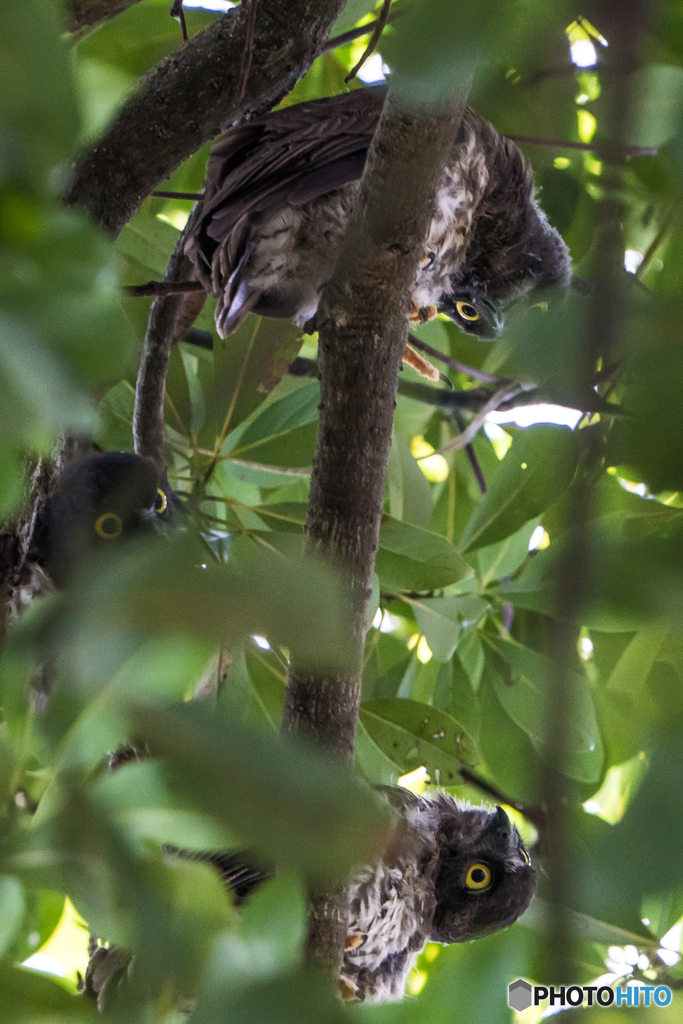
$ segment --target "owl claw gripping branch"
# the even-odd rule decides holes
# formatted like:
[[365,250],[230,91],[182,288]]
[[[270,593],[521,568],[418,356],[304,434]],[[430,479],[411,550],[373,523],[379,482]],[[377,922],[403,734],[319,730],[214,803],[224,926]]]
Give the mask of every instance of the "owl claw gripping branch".
[[[222,338],[236,330],[250,312],[307,322],[315,314],[323,287],[333,273],[343,235],[360,188],[360,178],[384,100],[384,88],[375,87],[292,106],[229,129],[214,145],[209,160],[201,221],[187,248],[204,289],[217,297],[216,328]],[[538,287],[571,282],[570,259],[566,245],[535,201],[532,174],[519,150],[475,112],[467,108],[438,190],[437,206],[411,296],[410,322],[423,322],[443,311],[465,331],[483,338],[495,338],[503,326],[503,308]]]

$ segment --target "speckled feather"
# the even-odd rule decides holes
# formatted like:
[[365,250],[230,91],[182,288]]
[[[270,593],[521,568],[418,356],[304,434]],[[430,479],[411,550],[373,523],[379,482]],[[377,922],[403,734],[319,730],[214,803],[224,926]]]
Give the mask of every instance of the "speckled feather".
[[[443,793],[430,797],[418,797],[401,788],[377,787],[405,820],[405,842],[400,853],[389,861],[383,860],[359,873],[351,886],[349,933],[366,936],[358,946],[345,952],[343,977],[359,999],[374,1001],[401,999],[410,969],[427,941],[450,943],[472,940],[511,925],[527,907],[535,891],[535,875],[518,832],[501,809],[491,810],[462,803]],[[472,891],[464,884],[467,871],[479,861],[491,869],[492,881],[487,889]]]
[[[216,323],[220,336],[231,334],[251,311],[304,323],[316,312],[322,288],[333,272],[339,245],[357,195],[366,155],[380,115],[385,92],[380,86],[288,107],[228,130],[213,147],[208,164],[203,216],[187,250],[206,289],[217,296]],[[418,307],[438,306],[471,333],[489,337],[501,328],[503,306],[541,284],[568,284],[571,276],[568,249],[535,201],[532,174],[519,150],[472,110],[466,110],[437,195],[436,212],[412,295]],[[462,318],[456,310],[459,298],[475,304],[482,314],[477,324]]]

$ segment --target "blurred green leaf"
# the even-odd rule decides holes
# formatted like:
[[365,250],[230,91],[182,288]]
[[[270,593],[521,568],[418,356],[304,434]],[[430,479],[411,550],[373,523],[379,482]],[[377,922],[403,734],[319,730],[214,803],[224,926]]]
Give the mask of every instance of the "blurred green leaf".
[[[546,725],[548,718],[548,692],[550,679],[562,670],[548,658],[520,645],[486,636],[486,642],[506,661],[513,671],[510,679],[496,678],[494,688],[502,705],[516,724],[526,732],[541,757],[552,765],[556,762],[550,751],[554,740],[547,737]],[[594,707],[587,680],[576,672],[564,671],[561,676],[565,690],[565,698],[569,712],[566,721],[563,770],[570,777],[583,782],[596,782],[600,776],[603,764],[604,753]]]
[[67,993],[60,985],[58,981],[24,968],[0,965],[0,1011],[3,1020],[10,1024],[23,1024],[45,1022],[45,1024],[69,1024],[73,1021],[89,1021],[95,1023],[99,1018],[95,1004],[91,1001]]
[[[8,148],[5,159],[22,161],[13,168],[20,178],[23,172],[29,174],[29,180],[38,181],[55,163],[69,159],[80,126],[74,87],[67,54],[59,39],[59,11],[55,5],[29,0],[18,6],[10,0],[1,0],[0,12],[3,28],[0,46],[0,124],[13,138],[19,151]],[[44,87],[47,80],[50,84],[49,90]]]
[[229,824],[255,849],[282,864],[295,866],[318,877],[335,877],[356,863],[375,859],[388,839],[388,818],[370,792],[351,780],[341,768],[315,751],[284,743],[281,739],[263,732],[237,728],[227,719],[209,716],[204,708],[190,704],[166,709],[137,708],[133,715],[136,728],[164,760],[164,769],[173,791],[192,799],[195,807]]
[[631,114],[632,121],[629,133],[629,141],[638,146],[657,146],[667,142],[680,131],[680,122],[683,109],[683,67],[667,64],[650,64],[635,71],[628,86],[633,90]]
[[23,920],[26,908],[22,886],[16,878],[8,875],[0,875],[0,956],[3,956],[5,952],[12,942]]

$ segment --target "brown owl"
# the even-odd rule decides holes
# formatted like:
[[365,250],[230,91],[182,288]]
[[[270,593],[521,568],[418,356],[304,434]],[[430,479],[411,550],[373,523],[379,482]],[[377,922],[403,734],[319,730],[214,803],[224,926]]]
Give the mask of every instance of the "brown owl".
[[[188,249],[205,290],[217,296],[216,327],[221,338],[235,331],[249,312],[306,322],[316,313],[322,288],[333,273],[339,246],[360,187],[359,181],[384,100],[384,87],[375,87],[288,107],[230,129],[216,142],[209,157],[203,214]],[[418,322],[444,311],[465,331],[487,339],[501,331],[505,306],[539,286],[571,282],[569,250],[535,200],[532,174],[518,148],[472,110],[467,108],[438,191],[437,208],[412,294],[411,319]]]
[[[340,985],[343,996],[371,1001],[397,1000],[403,996],[407,977],[426,941],[447,944],[470,941],[509,926],[526,910],[536,890],[536,876],[520,836],[501,807],[491,810],[461,802],[447,794],[418,797],[403,788],[378,786],[376,791],[397,811],[398,829],[394,851],[376,863],[360,869],[349,889],[349,927]],[[273,873],[256,864],[248,854],[198,854],[173,849],[174,854],[210,862],[218,869],[238,904]]]

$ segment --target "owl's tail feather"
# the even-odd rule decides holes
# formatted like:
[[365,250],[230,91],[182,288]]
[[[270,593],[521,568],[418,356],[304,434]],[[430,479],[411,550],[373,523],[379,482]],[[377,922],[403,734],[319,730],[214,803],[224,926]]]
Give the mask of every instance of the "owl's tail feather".
[[216,328],[220,337],[225,338],[239,328],[262,296],[261,290],[252,288],[243,282],[239,286],[228,306],[225,305],[226,294],[222,293],[218,300],[215,316]]

